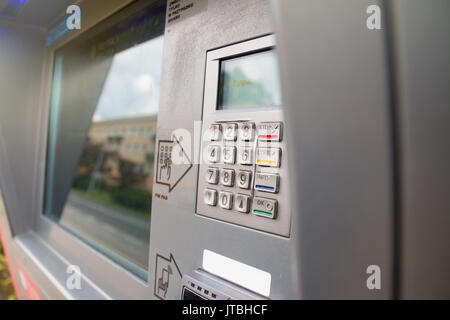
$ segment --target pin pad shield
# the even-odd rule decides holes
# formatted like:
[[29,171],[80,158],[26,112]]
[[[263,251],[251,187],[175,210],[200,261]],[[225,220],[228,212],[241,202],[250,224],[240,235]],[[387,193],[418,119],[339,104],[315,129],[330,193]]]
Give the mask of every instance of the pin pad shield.
[[282,111],[281,90],[274,36],[270,35],[210,51],[207,55],[201,153],[197,201],[197,214],[242,226],[288,237],[290,230],[290,217],[288,177],[287,173],[286,140],[283,136],[284,124]]

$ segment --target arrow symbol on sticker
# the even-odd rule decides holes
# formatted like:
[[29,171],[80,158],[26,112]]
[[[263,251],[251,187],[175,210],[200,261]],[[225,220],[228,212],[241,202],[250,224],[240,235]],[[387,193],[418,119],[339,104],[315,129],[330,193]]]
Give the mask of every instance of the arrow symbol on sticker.
[[178,139],[174,135],[173,140],[160,140],[158,143],[157,170],[156,175],[156,184],[160,184],[169,186],[169,192],[171,192],[185,176],[193,166],[192,162]]

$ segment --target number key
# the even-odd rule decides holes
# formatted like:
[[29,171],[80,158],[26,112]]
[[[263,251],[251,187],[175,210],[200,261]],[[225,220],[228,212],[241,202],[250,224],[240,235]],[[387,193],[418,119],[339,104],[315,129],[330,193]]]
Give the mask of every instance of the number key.
[[250,185],[252,173],[251,171],[239,171],[237,178],[237,184],[239,188],[244,189],[250,189]]
[[236,199],[234,205],[234,209],[239,212],[246,213],[250,212],[249,211],[249,206],[250,200],[249,202],[250,197],[246,195],[240,194],[239,193],[236,197]]
[[212,141],[216,141],[220,140],[221,132],[221,128],[220,124],[211,124],[209,127],[209,132],[208,130],[209,135],[209,139]]
[[226,123],[228,124],[224,124],[223,127],[224,133],[223,131],[224,140],[229,141],[235,141],[237,136],[237,124],[233,123]]
[[220,171],[220,183],[225,186],[229,186],[230,187],[234,185],[234,183],[235,171],[231,169],[224,169]]
[[233,164],[235,163],[236,153],[236,147],[224,147],[223,152],[223,162],[226,164]]
[[232,208],[233,198],[233,194],[229,192],[220,192],[219,195],[219,206],[224,209],[230,210]]
[[242,165],[252,165],[253,163],[253,152],[251,147],[243,147],[238,149],[238,163]]
[[206,179],[207,183],[212,184],[218,184],[219,176],[219,169],[217,168],[213,168],[211,167],[207,169],[206,175]]
[[217,204],[217,191],[212,189],[205,189],[204,194],[204,203],[210,206],[216,206]]
[[216,163],[219,161],[220,157],[220,147],[215,145],[209,145],[208,148],[208,159],[210,163]]
[[254,124],[249,122],[244,122],[246,123],[242,123],[239,128],[239,134],[240,140],[245,141],[253,141],[255,129],[254,130],[255,126]]

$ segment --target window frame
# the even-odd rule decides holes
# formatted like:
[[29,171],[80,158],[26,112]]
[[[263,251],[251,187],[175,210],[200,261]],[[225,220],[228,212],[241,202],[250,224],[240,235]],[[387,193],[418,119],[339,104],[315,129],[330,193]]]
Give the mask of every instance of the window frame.
[[[98,287],[100,292],[107,292],[109,297],[115,299],[154,299],[152,285],[152,272],[149,255],[149,267],[147,271],[147,282],[138,277],[100,252],[78,237],[47,217],[44,213],[47,153],[49,129],[49,121],[52,83],[56,51],[86,32],[88,32],[99,23],[107,19],[138,0],[111,0],[101,5],[92,0],[85,0],[75,3],[83,5],[83,24],[81,30],[75,30],[45,50],[43,62],[39,104],[38,134],[35,141],[38,147],[38,152],[35,170],[36,174],[34,186],[33,203],[37,203],[32,212],[32,229],[39,236],[53,249],[59,253],[71,263],[80,266],[82,274]],[[66,16],[64,11],[55,22]],[[60,271],[65,273],[66,269]]]

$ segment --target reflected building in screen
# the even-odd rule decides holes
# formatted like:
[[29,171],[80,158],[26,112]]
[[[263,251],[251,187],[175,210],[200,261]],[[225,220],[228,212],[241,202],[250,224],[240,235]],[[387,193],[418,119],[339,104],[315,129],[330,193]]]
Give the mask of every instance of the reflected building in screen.
[[[98,178],[101,174],[101,180],[109,186],[119,186],[123,179],[124,171],[128,170],[134,172],[135,180],[129,187],[144,189],[151,193],[152,189],[153,165],[155,146],[155,138],[157,115],[127,118],[112,120],[93,122],[88,137],[83,156],[88,157],[88,152],[102,153],[97,158],[97,162],[102,161],[96,167],[97,172],[93,174]],[[83,162],[78,168],[78,174],[83,174],[88,173],[89,169],[87,165],[89,162]]]

